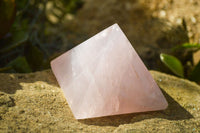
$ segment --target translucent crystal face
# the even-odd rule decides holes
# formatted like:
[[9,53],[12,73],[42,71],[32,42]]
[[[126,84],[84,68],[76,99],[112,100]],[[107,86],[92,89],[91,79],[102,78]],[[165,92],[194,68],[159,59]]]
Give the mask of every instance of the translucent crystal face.
[[114,24],[106,29],[87,40],[79,45],[53,60],[51,63],[52,70],[56,77],[58,82],[64,93],[68,103],[76,119],[81,119],[113,115],[129,113],[150,111],[161,110],[165,109],[168,105],[161,91],[149,72],[124,34],[118,25]]

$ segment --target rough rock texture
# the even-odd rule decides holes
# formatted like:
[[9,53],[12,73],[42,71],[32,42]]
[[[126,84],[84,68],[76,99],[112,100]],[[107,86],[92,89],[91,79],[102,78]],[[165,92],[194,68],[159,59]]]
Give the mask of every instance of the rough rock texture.
[[170,106],[165,111],[131,114],[114,116],[83,120],[76,120],[73,116],[70,110],[61,90],[58,86],[56,81],[50,69],[45,71],[28,74],[0,74],[0,132],[62,132],[110,132],[129,132],[127,133],[136,132],[187,132],[200,132],[200,87],[196,84],[187,80],[181,79],[155,71],[151,71],[151,73],[158,84],[162,89],[165,96]]

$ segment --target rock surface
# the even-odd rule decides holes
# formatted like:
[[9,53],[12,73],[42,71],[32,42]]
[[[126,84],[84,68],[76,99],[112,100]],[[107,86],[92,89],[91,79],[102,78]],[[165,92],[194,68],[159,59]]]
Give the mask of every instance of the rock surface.
[[144,113],[130,114],[83,120],[76,120],[73,116],[65,99],[63,94],[50,70],[43,71],[29,74],[0,74],[0,132],[60,132],[58,131],[67,132],[129,132],[127,133],[136,132],[200,132],[200,86],[187,80],[177,78],[169,75],[154,71],[151,71],[151,73],[158,84],[162,89],[165,96],[170,106],[164,111],[160,111]]

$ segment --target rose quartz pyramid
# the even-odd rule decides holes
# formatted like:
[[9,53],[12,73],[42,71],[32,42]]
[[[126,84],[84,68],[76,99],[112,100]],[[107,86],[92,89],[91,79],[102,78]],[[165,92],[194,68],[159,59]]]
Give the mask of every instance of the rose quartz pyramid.
[[65,53],[51,62],[51,66],[54,73],[61,88],[62,88],[69,105],[76,119],[81,119],[113,115],[129,113],[162,110],[169,106],[161,91],[145,66],[128,40],[118,25],[114,24],[91,38]]

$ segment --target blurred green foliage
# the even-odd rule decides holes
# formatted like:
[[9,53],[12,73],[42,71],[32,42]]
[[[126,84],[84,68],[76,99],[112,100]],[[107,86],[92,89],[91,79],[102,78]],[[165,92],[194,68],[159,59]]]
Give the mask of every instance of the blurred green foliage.
[[0,3],[0,26],[1,24],[0,31],[0,38],[2,38],[2,36],[3,36],[8,32],[10,27],[12,24],[15,17],[16,12],[15,1],[13,0],[1,0]]
[[[172,55],[165,54],[161,53],[163,54],[160,54],[160,58],[163,63],[167,67],[176,75],[181,77],[185,77],[190,80],[194,81],[198,83],[200,83],[200,61],[195,65],[192,61],[191,63],[191,59],[187,61],[191,64],[190,65],[184,66],[179,59]],[[199,50],[200,50],[200,44],[185,43],[179,46],[175,46],[177,47],[173,48],[173,52],[175,50],[187,50],[191,51],[186,53],[190,54],[193,53]]]
[[[51,58],[51,54],[49,51],[55,51],[54,49],[59,46],[55,42],[59,43],[56,39],[57,39],[55,32],[49,34],[48,29],[57,27],[63,25],[63,22],[68,14],[75,14],[77,10],[81,8],[83,4],[82,0],[58,0],[60,1],[54,0],[1,0],[0,3],[0,64],[0,72],[11,72],[24,73],[36,71],[48,68],[49,66],[49,62]],[[56,41],[51,43],[52,37]]]

